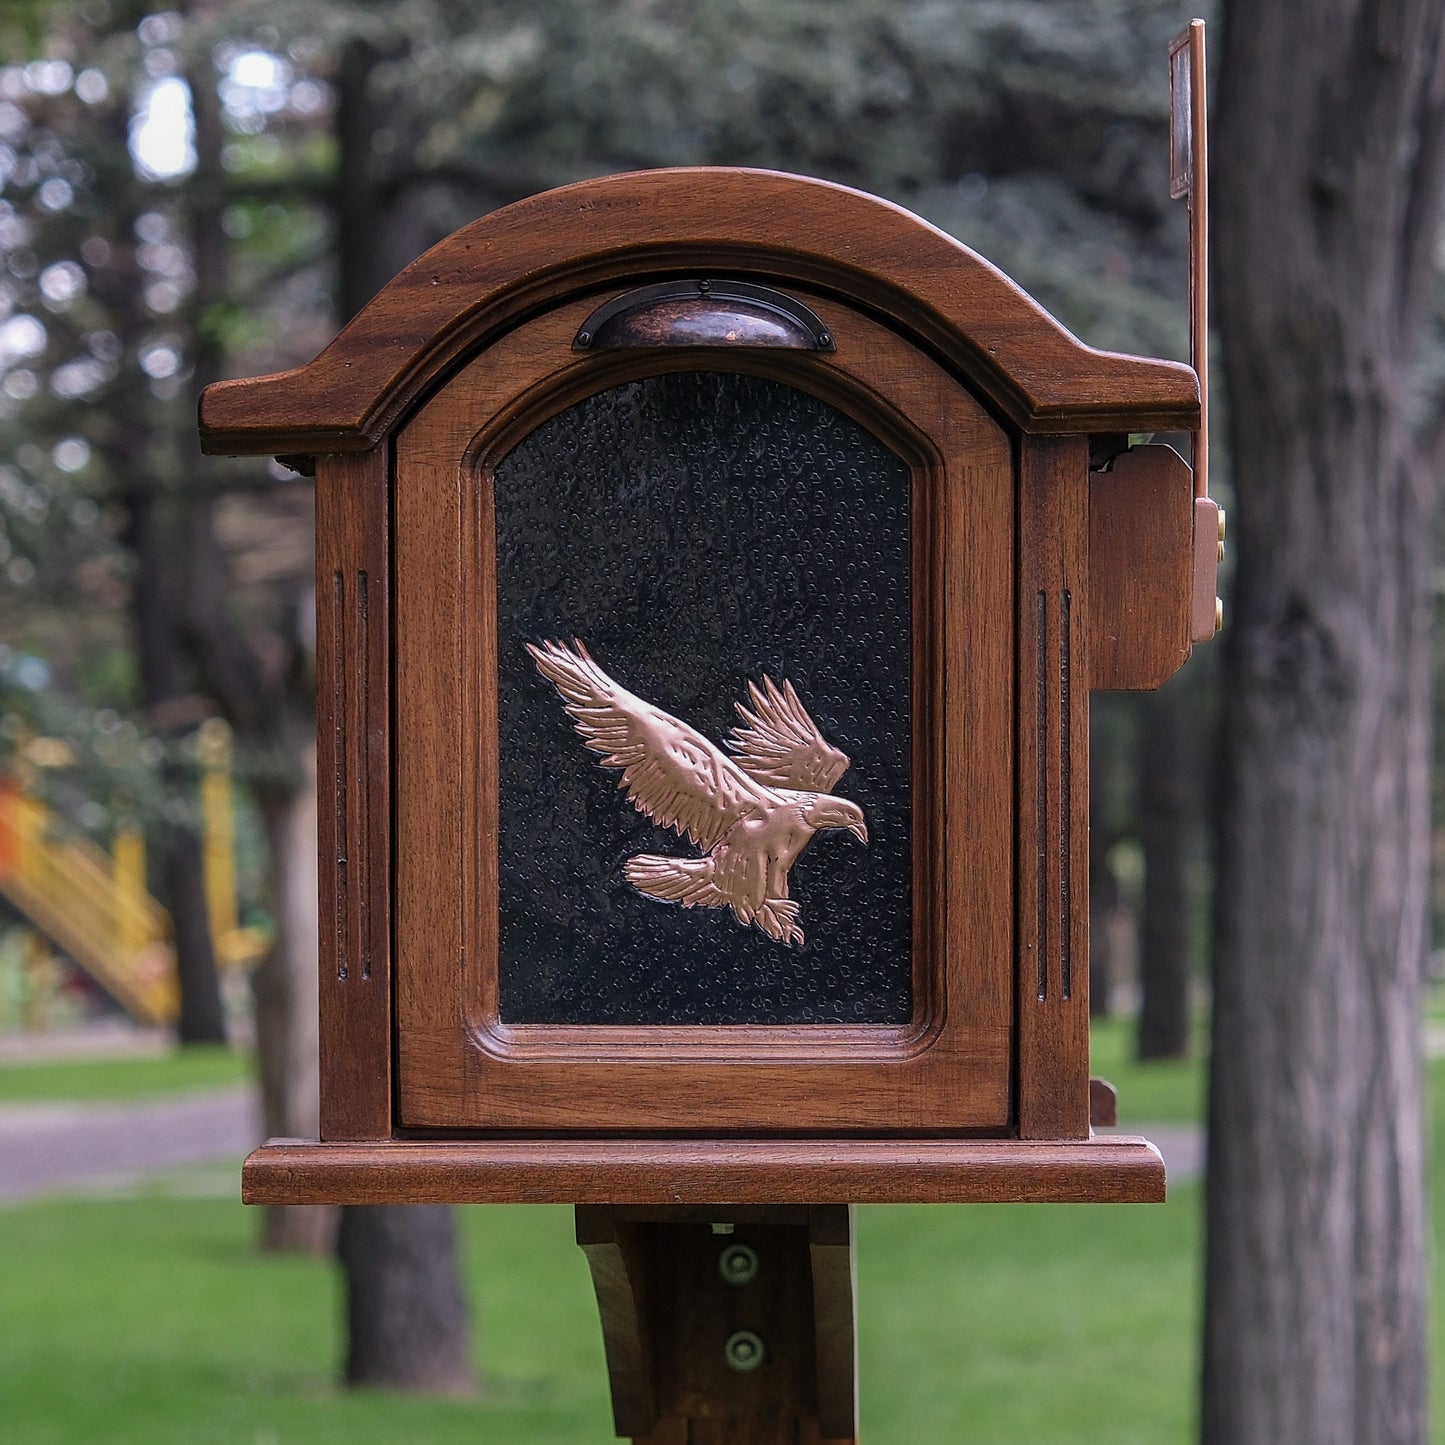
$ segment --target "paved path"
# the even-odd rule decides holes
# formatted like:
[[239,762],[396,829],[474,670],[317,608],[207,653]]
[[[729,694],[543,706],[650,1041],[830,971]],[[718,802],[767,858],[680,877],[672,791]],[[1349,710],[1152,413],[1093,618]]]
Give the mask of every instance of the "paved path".
[[[0,1105],[0,1203],[70,1192],[126,1191],[151,1175],[199,1164],[235,1162],[238,1177],[240,1161],[260,1138],[253,1092],[247,1085],[143,1101],[91,1103],[50,1102]],[[1143,1133],[1161,1148],[1173,1184],[1198,1176],[1203,1162],[1202,1131],[1189,1125],[1131,1126],[1118,1132]]]
[[[156,1173],[212,1162],[239,1162],[261,1138],[251,1087],[241,1086],[138,1102],[85,1104],[56,1102],[0,1105],[0,1203],[63,1192],[126,1190]],[[1204,1168],[1204,1133],[1199,1126],[1130,1124],[1115,1132],[1145,1135],[1158,1146],[1165,1160],[1171,1185],[1197,1178]],[[97,1041],[94,1032],[77,1036],[75,1047],[57,1047],[54,1036],[42,1036],[34,1045],[12,1038],[4,1039],[0,1057],[46,1057],[93,1051]],[[169,1044],[165,1035],[157,1031],[142,1035],[127,1025],[117,1031],[126,1050],[161,1052]],[[1432,1056],[1445,1054],[1445,1025],[1431,1024],[1426,1030],[1426,1051]]]
[[0,1105],[0,1203],[66,1192],[124,1190],[150,1175],[198,1164],[235,1161],[239,1193],[239,1163],[260,1138],[254,1091],[246,1085],[139,1101],[90,1103],[47,1102]]

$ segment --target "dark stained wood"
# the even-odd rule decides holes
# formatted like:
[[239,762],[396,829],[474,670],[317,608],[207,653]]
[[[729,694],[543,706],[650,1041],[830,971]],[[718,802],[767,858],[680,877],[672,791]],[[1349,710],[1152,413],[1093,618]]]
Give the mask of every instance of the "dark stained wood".
[[1100,1077],[1091,1077],[1089,1083],[1090,1125],[1096,1128],[1116,1126],[1118,1121],[1117,1110],[1117,1092],[1113,1085]]
[[[496,917],[496,620],[489,463],[529,429],[587,394],[640,374],[719,362],[677,353],[574,353],[570,342],[593,303],[574,302],[515,330],[462,369],[405,427],[396,441],[396,876],[399,1124],[424,1128],[909,1132],[1007,1128],[1011,1114],[1012,910],[1013,467],[1009,439],[975,399],[927,358],[870,318],[806,292],[837,344],[835,353],[727,352],[728,367],[776,377],[823,397],[871,427],[914,464],[915,590],[914,649],[915,1021],[903,1027],[590,1028],[506,1025],[499,1019]],[[942,794],[967,804],[945,809]]]
[[811,1258],[812,1316],[816,1364],[818,1433],[826,1440],[846,1440],[856,1436],[858,1429],[858,1371],[856,1330],[856,1297],[851,1207],[814,1208],[809,1215],[808,1245]]
[[1088,635],[1088,450],[1085,438],[1026,438],[1021,448],[1019,486],[1017,866],[1018,994],[1018,1133],[1023,1139],[1086,1139],[1089,1134],[1088,1065]]
[[320,1023],[326,1064],[321,1073],[320,1129],[327,1140],[384,1139],[391,1133],[390,802],[390,682],[388,460],[384,449],[358,455],[323,457],[318,464],[316,504],[317,585],[318,790]]
[[[403,1202],[745,1205],[786,1203],[1159,1202],[1164,1198],[1164,1166],[1158,1151],[1141,1137],[1111,1136],[1059,1142],[999,1140],[566,1139],[397,1140],[378,1143],[271,1142],[251,1154],[243,1169],[243,1199],[250,1203],[384,1203]],[[1087,1086],[1079,1090],[1087,1108]]]
[[[1189,465],[1170,446],[1139,446],[1116,456],[1109,471],[1090,474],[1088,489],[1089,562],[1089,681],[1093,690],[1157,689],[1185,663],[1191,648],[1191,601],[1195,572],[1193,481]],[[1211,636],[1213,623],[1213,569],[1208,581]],[[1214,537],[1210,538],[1210,558],[1215,554]]]
[[[664,1224],[648,1227],[656,1269],[658,1411],[663,1415],[690,1420],[724,1419],[735,1425],[748,1418],[778,1422],[803,1418],[815,1412],[815,1381],[810,1272],[806,1228],[758,1223],[738,1225],[730,1236],[716,1236],[708,1224]],[[719,1276],[720,1251],[738,1244],[750,1246],[759,1258],[758,1276],[747,1285],[731,1286]],[[743,1373],[728,1367],[723,1342],[742,1329],[755,1333],[763,1343],[763,1364]]]
[[647,1224],[601,1205],[576,1206],[576,1239],[586,1255],[601,1318],[615,1429],[619,1436],[647,1436],[658,1424],[656,1373],[654,1365],[653,1274],[654,1252],[648,1248]]
[[851,294],[961,373],[1022,431],[1057,433],[1193,430],[1199,415],[1197,379],[1189,367],[1098,352],[1082,345],[997,269],[968,249],[899,207],[834,184],[774,173],[720,168],[648,172],[586,181],[516,203],[462,228],[404,270],[307,366],[277,375],[213,385],[201,397],[202,445],[208,452],[318,454],[371,449],[444,373],[526,314],[586,294],[598,303],[609,286],[629,288],[683,269]]
[[[1165,448],[1125,450],[1106,473],[1089,473],[1090,436],[1197,424],[1197,385],[1190,369],[1085,349],[989,264],[898,208],[842,188],[764,172],[689,171],[609,178],[538,197],[466,227],[404,272],[308,368],[207,391],[202,426],[210,450],[318,453],[318,596],[322,850],[323,1140],[265,1146],[246,1164],[248,1199],[363,1203],[550,1199],[609,1206],[830,1204],[891,1200],[1143,1200],[1163,1197],[1163,1163],[1143,1140],[1093,1140],[1089,1125],[1110,1115],[1108,1092],[1088,1080],[1088,699],[1091,688],[1157,686],[1187,657],[1218,549],[1211,502],[1190,503],[1189,468]],[[583,397],[647,374],[717,366],[790,383],[844,410],[909,462],[913,479],[913,1021],[897,1026],[571,1028],[507,1025],[500,1019],[497,956],[497,635],[491,469],[522,436]],[[580,327],[618,293],[680,274],[767,281],[815,312],[834,351],[789,351],[763,346],[573,348]],[[808,1319],[828,1345],[812,1366],[828,1401],[852,1400],[851,1244],[815,1222],[804,1252]],[[631,1310],[637,1327],[610,1352],[633,1379],[660,1301],[633,1298],[649,1236],[618,1230],[584,1243],[605,1310]],[[637,1440],[714,1439],[704,1410],[679,1436],[671,1412],[692,1385],[676,1370],[643,1390],[613,1381],[622,1419]],[[776,1437],[797,1441],[854,1427],[820,1398],[818,1419]]]

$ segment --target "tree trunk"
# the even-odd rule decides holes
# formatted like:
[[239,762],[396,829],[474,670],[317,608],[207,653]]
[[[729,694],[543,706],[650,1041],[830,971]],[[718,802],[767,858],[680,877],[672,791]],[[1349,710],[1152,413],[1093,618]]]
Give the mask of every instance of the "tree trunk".
[[1141,996],[1137,1051],[1140,1060],[1184,1058],[1189,1054],[1190,993],[1195,970],[1196,907],[1197,893],[1195,878],[1201,832],[1203,761],[1208,733],[1203,721],[1201,658],[1145,701],[1141,755],[1140,830],[1145,869],[1139,956]]
[[1133,759],[1136,752],[1138,698],[1133,696],[1096,694],[1090,700],[1091,740],[1089,759],[1090,781],[1090,870],[1089,1001],[1091,1017],[1109,1017],[1121,1004],[1121,991],[1133,986],[1134,972],[1135,901],[1128,895],[1114,858],[1117,846],[1134,832],[1136,780]]
[[[142,693],[152,722],[175,741],[201,720],[188,699],[182,679],[177,600],[181,562],[179,503],[144,484],[128,497],[125,539],[137,560],[132,607]],[[224,1012],[211,938],[204,886],[201,841],[192,829],[166,824],[160,840],[160,865],[156,877],[160,898],[172,917],[180,996],[178,1037],[181,1044],[226,1043]],[[180,767],[167,768],[168,785],[179,794],[195,786]],[[145,455],[140,447],[131,455]]]
[[226,1022],[211,934],[201,846],[193,832],[169,828],[162,844],[162,871],[164,893],[173,923],[179,981],[178,1039],[182,1045],[227,1043]]
[[1442,124],[1442,9],[1437,0],[1319,0],[1303,8],[1277,0],[1237,0],[1228,10],[1217,117],[1216,274],[1237,491],[1237,584],[1226,656],[1224,785],[1216,943],[1202,1427],[1210,1445],[1379,1445],[1426,1441],[1420,1025],[1428,855],[1428,588],[1434,484],[1411,433],[1413,365],[1433,274],[1445,133]]
[[474,1394],[478,1384],[472,1364],[469,1314],[459,1278],[454,1211],[447,1206],[405,1205],[401,1206],[350,1206],[343,1211],[336,1249],[346,1274],[348,1345],[345,1376],[350,1386],[387,1388],[458,1396]]
[[[274,783],[259,794],[271,862],[270,890],[276,935],[269,954],[253,973],[258,1065],[264,1134],[268,1137],[316,1137],[319,1132],[318,997],[318,948],[319,928],[317,852],[316,753],[314,743],[303,751],[307,773],[293,788]],[[327,1206],[267,1206],[263,1219],[262,1242],[267,1249],[328,1253],[336,1234],[336,1210]]]

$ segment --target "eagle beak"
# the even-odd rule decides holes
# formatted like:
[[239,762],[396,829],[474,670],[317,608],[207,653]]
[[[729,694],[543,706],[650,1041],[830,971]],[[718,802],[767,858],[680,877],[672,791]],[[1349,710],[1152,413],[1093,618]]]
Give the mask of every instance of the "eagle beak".
[[848,827],[848,831],[856,837],[862,843],[866,845],[868,842],[868,835],[865,823],[861,821]]

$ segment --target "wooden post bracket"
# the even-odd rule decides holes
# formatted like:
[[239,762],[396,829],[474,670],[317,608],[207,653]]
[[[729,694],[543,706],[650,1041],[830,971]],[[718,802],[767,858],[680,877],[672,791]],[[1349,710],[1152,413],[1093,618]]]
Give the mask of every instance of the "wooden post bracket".
[[857,1400],[850,1206],[673,1207],[578,1205],[576,1211],[577,1240],[587,1256],[600,1311],[617,1433],[639,1445],[857,1445]]

